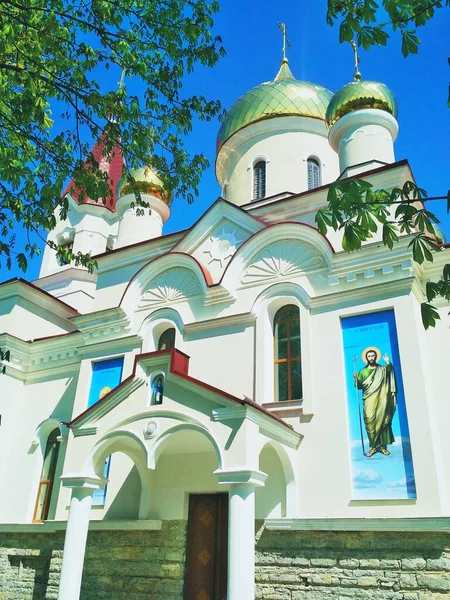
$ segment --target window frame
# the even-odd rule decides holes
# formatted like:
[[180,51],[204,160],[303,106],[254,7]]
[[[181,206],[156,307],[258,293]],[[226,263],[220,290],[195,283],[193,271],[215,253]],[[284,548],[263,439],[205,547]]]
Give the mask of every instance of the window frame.
[[[176,329],[173,325],[172,327],[169,327],[163,331],[160,335],[158,339],[157,347],[157,351],[161,351],[168,350],[174,348],[175,348],[176,336]],[[163,339],[168,333],[169,332],[173,332],[173,340],[169,340],[172,344],[171,346],[167,347],[161,347],[161,342]]]
[[[320,160],[316,156],[311,156],[307,158],[307,187],[309,191],[316,189],[322,185],[322,168]],[[314,165],[317,169],[317,185],[314,185],[314,171],[311,176],[312,185],[310,187],[310,165]]]
[[[257,201],[262,200],[267,197],[267,164],[268,162],[265,157],[258,157],[253,161],[252,178],[252,200],[253,202]],[[256,172],[258,165],[264,165],[263,180],[263,191],[262,195],[258,196],[256,194]]]
[[[34,508],[32,520],[33,523],[41,523],[47,520],[50,507],[57,469],[60,449],[60,440],[61,432],[59,427],[55,427],[49,434],[46,441],[43,457],[43,459]],[[52,452],[52,456],[50,459],[50,463],[49,472],[45,478],[43,478],[44,471],[46,466],[45,462],[50,441],[53,435],[55,437],[50,452]],[[39,500],[41,496],[41,490],[44,485],[48,486],[45,493],[39,518],[37,518],[37,514],[39,505]]]
[[[287,303],[277,310],[273,318],[273,353],[274,375],[274,398],[276,402],[286,402],[302,400],[303,396],[302,354],[301,345],[300,311],[298,305]],[[286,358],[276,358],[279,353],[278,347],[279,341],[277,324],[286,323]],[[299,362],[300,372],[300,397],[294,399],[292,392],[293,385],[291,368],[295,362]],[[279,364],[287,364],[287,396],[285,400],[280,399]],[[290,330],[293,322],[298,323],[299,346],[300,356],[291,356],[291,339]],[[280,319],[278,315],[289,308],[294,308],[297,312],[297,316],[284,318]]]

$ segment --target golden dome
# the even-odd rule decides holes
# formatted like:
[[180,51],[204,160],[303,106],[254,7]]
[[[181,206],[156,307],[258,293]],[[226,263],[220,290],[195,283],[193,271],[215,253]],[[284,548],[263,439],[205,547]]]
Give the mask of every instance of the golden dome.
[[329,129],[342,117],[347,114],[355,111],[369,108],[383,110],[391,114],[396,118],[398,112],[396,100],[392,92],[385,84],[379,82],[358,80],[347,84],[332,97],[326,112],[326,124]]
[[[122,177],[119,182],[117,188],[117,194],[119,198],[131,193],[135,193],[136,189],[143,193],[151,194],[157,197],[163,202],[169,206],[172,202],[173,198],[173,192],[165,187],[163,183],[156,173],[150,168],[149,166],[130,170],[128,175]],[[134,178],[134,182],[130,182],[130,176]]]
[[265,119],[282,116],[302,116],[324,120],[327,107],[332,95],[331,91],[319,85],[305,81],[296,80],[289,68],[287,59],[283,59],[281,67],[276,77],[273,81],[260,84],[240,97],[229,110],[219,130],[217,141],[217,151],[236,132],[251,124]]

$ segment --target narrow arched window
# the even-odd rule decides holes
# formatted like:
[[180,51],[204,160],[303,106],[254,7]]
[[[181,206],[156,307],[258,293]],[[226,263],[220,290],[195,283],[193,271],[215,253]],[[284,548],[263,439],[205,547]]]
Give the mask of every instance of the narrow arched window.
[[169,328],[163,332],[159,339],[158,344],[158,350],[167,350],[175,347],[175,328]]
[[264,198],[266,194],[266,162],[263,160],[259,160],[261,161],[256,162],[253,169],[253,198],[256,200]]
[[37,495],[33,519],[34,522],[41,522],[47,519],[49,510],[57,463],[59,450],[59,441],[60,431],[57,427],[50,434],[47,440],[39,485]]
[[307,159],[308,183],[308,189],[310,190],[318,187],[321,185],[320,166],[318,161],[312,158]]
[[280,401],[297,400],[302,398],[301,348],[300,337],[300,316],[298,307],[294,305],[286,305],[276,313],[274,321],[274,345],[275,391],[276,399]]

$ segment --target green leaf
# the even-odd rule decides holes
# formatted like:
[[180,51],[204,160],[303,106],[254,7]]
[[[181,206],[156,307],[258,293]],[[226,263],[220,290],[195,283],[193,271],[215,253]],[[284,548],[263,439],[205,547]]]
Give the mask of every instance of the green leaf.
[[24,253],[19,253],[16,258],[19,268],[24,272],[26,272],[27,268],[27,259]]
[[435,327],[437,320],[440,320],[440,316],[438,312],[431,304],[427,303],[421,303],[421,314],[423,325],[426,330],[431,327]]
[[414,35],[416,30],[402,30],[402,46],[401,50],[404,57],[406,57],[410,54],[417,54],[420,41],[418,37]]
[[450,190],[448,190],[447,195],[447,211],[449,214],[450,210]]
[[382,238],[385,245],[391,249],[393,248],[394,243],[398,241],[397,231],[397,227],[393,223],[389,222],[384,222],[382,229]]

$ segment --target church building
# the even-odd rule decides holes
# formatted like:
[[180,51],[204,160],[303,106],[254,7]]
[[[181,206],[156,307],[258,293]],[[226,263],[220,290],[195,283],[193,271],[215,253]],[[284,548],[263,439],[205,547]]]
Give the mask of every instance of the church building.
[[120,147],[103,157],[104,138],[100,138],[91,151],[109,178],[114,202],[106,205],[94,198],[82,202],[70,183],[67,189],[69,212],[49,234],[49,240],[92,255],[98,263],[94,272],[57,259],[55,250],[46,246],[38,280],[13,279],[0,284],[0,600],[350,600],[443,600],[450,597],[450,405],[446,370],[450,353],[448,305],[438,304],[441,320],[426,332],[420,318],[426,283],[439,278],[450,252],[443,240],[433,263],[415,264],[407,234],[389,250],[378,232],[357,252],[344,252],[341,232],[319,233],[315,220],[316,211],[327,206],[328,189],[334,181],[361,177],[379,189],[401,188],[414,177],[407,160],[396,160],[394,146],[398,131],[396,99],[386,84],[356,78],[336,93],[314,83],[296,80],[285,57],[275,78],[248,91],[231,106],[218,132],[215,171],[222,194],[191,228],[164,236],[163,225],[170,218],[172,195],[150,165],[132,173],[147,209],[140,208],[124,171]]

